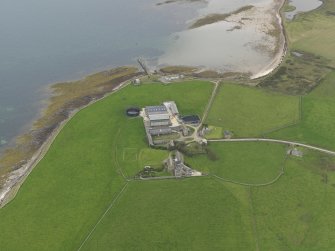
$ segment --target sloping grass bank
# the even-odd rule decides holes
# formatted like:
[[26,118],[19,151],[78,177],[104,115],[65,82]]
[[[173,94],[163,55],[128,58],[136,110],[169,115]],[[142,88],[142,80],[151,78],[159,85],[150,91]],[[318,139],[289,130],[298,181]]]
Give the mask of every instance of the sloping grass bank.
[[[167,100],[175,99],[180,112],[202,114],[210,97],[213,86],[207,82],[195,81],[164,86],[159,84],[146,84],[139,87],[129,86],[94,104],[76,114],[61,131],[43,160],[36,167],[24,183],[14,200],[0,210],[0,229],[4,230],[0,236],[0,250],[76,250],[91,229],[123,186],[125,181],[120,173],[120,167],[117,160],[122,158],[122,151],[115,153],[115,148],[122,149],[123,141],[135,148],[142,149],[148,148],[143,132],[144,128],[141,119],[137,118],[138,122],[125,116],[125,109],[133,104],[142,107],[146,105],[155,105]],[[137,171],[137,165],[127,170],[133,176]],[[128,158],[128,162],[121,162],[125,166],[133,160]],[[131,122],[134,127],[126,126]]]

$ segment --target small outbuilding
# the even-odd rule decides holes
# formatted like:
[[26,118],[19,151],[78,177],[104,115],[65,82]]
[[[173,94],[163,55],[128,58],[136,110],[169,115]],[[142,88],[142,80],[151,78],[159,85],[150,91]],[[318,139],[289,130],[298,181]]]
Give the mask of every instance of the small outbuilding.
[[184,124],[196,125],[200,124],[200,119],[198,115],[189,115],[188,116],[184,116],[183,115],[182,120]]
[[135,85],[140,85],[141,84],[141,80],[139,78],[135,78],[137,79],[132,80],[132,84]]

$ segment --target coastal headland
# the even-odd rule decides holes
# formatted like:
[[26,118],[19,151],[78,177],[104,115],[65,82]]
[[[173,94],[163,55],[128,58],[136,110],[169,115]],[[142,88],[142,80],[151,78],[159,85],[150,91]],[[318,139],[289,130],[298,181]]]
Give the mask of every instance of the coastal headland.
[[[2,200],[4,207],[0,209],[0,227],[7,230],[0,237],[3,249],[40,250],[46,247],[51,250],[75,249],[80,250],[121,250],[154,248],[163,250],[180,249],[202,250],[229,247],[233,250],[282,250],[288,247],[293,250],[313,248],[327,250],[333,246],[334,229],[328,224],[334,216],[335,159],[334,154],[335,133],[333,129],[335,109],[334,97],[335,55],[330,49],[335,33],[333,28],[335,3],[325,0],[322,7],[312,12],[299,15],[292,21],[283,21],[287,43],[285,49],[286,53],[278,67],[272,66],[272,71],[253,79],[244,74],[234,72],[223,74],[208,70],[202,72],[193,67],[169,66],[147,77],[135,67],[122,67],[92,75],[82,80],[54,85],[54,94],[47,108],[30,133],[24,136],[18,147],[7,151],[3,163],[5,167]],[[147,145],[142,119],[126,117],[125,110],[131,106],[142,107],[173,99],[184,114],[197,114],[202,118],[202,137],[208,141],[208,145],[200,145],[195,142],[179,147],[185,154],[185,163],[206,174],[206,177],[146,181],[135,179],[145,166],[160,167],[169,153],[163,149],[153,149]],[[328,42],[326,47],[318,45],[319,38]],[[141,85],[131,84],[137,77],[141,80]],[[159,80],[165,78],[178,80],[165,83]],[[8,203],[22,186],[16,197]]]

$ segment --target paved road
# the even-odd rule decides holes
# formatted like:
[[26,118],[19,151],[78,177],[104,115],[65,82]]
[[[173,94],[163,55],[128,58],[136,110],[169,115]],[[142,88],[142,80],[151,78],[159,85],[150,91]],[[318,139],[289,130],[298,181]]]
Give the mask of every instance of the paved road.
[[268,142],[284,144],[291,145],[299,146],[313,150],[314,150],[328,154],[333,155],[335,155],[335,152],[322,148],[297,142],[281,140],[272,139],[260,138],[242,138],[240,139],[223,139],[211,140],[207,140],[210,142],[260,142],[260,141],[264,142]]

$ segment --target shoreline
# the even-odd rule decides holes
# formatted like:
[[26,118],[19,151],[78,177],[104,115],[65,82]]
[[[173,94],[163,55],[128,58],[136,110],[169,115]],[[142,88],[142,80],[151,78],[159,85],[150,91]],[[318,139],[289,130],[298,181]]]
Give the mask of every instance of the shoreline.
[[[45,140],[29,159],[26,163],[23,164],[18,168],[12,171],[10,171],[8,176],[1,176],[1,178],[5,177],[4,183],[0,189],[0,209],[6,205],[15,197],[21,186],[29,175],[33,170],[38,163],[42,160],[57,136],[68,122],[79,112],[84,109],[97,102],[98,102],[122,89],[129,85],[133,79],[134,79],[144,75],[140,72],[136,72],[139,73],[135,76],[130,77],[114,86],[111,91],[106,93],[97,99],[93,99],[88,103],[80,107],[74,109],[70,111],[66,119],[60,121],[58,125],[51,132],[46,138]],[[49,105],[44,109],[47,110],[51,103],[53,102],[49,99]],[[66,82],[67,84],[71,84],[71,82]],[[43,114],[40,118],[43,118]],[[58,84],[54,84],[53,86]],[[19,143],[16,144],[19,145]]]
[[[43,142],[37,149],[33,151],[33,155],[23,164],[9,173],[0,191],[0,208],[4,207],[7,204],[13,199],[25,180],[39,162],[45,156],[54,140],[63,128],[72,117],[80,111],[125,87],[129,84],[131,80],[138,77],[138,74],[134,77],[131,77],[113,87],[110,91],[99,97],[88,102],[88,103],[68,111],[67,117],[59,122],[59,124],[50,131],[43,141]],[[258,78],[263,77],[273,72],[282,62],[286,54],[287,48],[287,40],[284,25],[281,14],[281,11],[287,0],[283,0],[278,10],[276,10],[278,16],[276,16],[278,24],[281,28],[281,35],[284,39],[284,43],[281,45],[281,49],[277,52],[275,57],[270,65],[266,67],[267,68],[251,77],[251,81]],[[47,110],[52,103],[52,99],[50,96],[49,103],[46,108]],[[70,81],[65,83],[70,85]],[[54,88],[57,84],[52,85]],[[274,5],[275,9],[278,5]],[[43,114],[39,119],[43,118]],[[65,112],[63,110],[59,113]]]
[[276,23],[280,28],[281,34],[279,37],[279,44],[282,44],[281,45],[272,62],[258,73],[251,76],[250,79],[252,80],[256,80],[260,78],[265,77],[270,74],[278,68],[281,64],[286,56],[288,48],[288,44],[284,23],[282,13],[282,11],[287,1],[288,0],[282,0],[282,1],[278,9],[278,11],[276,11]]

